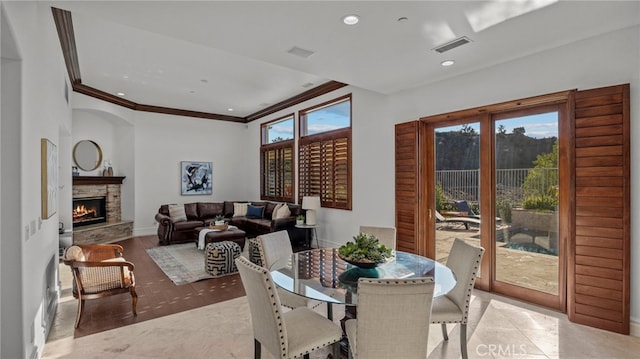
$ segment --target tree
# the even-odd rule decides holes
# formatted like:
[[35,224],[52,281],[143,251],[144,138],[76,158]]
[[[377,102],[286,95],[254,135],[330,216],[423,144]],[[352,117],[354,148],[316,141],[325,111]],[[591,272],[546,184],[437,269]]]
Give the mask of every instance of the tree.
[[552,152],[539,154],[533,162],[534,168],[530,170],[522,185],[525,193],[525,199],[523,202],[523,208],[540,209],[548,209],[555,210],[558,203],[558,145],[557,141],[553,144]]

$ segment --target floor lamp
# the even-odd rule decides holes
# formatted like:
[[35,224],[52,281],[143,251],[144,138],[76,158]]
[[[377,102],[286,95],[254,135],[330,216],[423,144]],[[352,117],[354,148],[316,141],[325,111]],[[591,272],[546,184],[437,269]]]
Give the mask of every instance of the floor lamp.
[[320,198],[319,196],[304,196],[302,202],[302,209],[306,209],[306,225],[316,225],[316,210],[321,207]]

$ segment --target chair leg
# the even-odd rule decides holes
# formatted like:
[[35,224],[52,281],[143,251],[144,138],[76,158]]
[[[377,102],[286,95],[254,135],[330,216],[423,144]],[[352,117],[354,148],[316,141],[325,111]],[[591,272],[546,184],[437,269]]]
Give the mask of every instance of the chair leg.
[[340,341],[339,341],[332,344],[332,349],[333,350],[332,354],[332,358],[336,359],[340,359],[341,357],[340,351],[341,349]]
[[84,307],[84,298],[83,300],[80,296],[78,299],[78,304],[77,315],[75,324],[75,328],[78,328],[80,322]]
[[442,334],[445,341],[449,339],[448,336],[447,330],[446,323],[441,323]]
[[136,291],[135,293],[135,289],[131,289],[130,292],[132,299],[132,312],[134,316],[137,316],[137,309],[136,311],[138,298]]
[[260,359],[261,357],[261,346],[260,342],[256,339],[254,337],[254,359]]
[[467,324],[465,323],[460,323],[460,337],[461,353],[462,359],[466,359],[468,358],[467,347]]

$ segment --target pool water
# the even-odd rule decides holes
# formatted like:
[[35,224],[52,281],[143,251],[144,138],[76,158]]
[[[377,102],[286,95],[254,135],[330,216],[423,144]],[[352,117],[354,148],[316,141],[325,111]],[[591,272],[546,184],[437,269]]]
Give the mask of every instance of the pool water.
[[508,248],[536,253],[552,255],[557,256],[557,252],[549,250],[534,243],[520,243],[510,242],[503,246],[504,248]]

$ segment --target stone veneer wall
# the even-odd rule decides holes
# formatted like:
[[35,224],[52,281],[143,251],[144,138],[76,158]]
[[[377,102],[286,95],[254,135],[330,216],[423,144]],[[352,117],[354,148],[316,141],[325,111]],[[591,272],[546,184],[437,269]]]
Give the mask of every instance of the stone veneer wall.
[[85,177],[83,178],[74,178],[75,183],[76,179],[82,180],[82,184],[74,183],[72,192],[73,198],[106,197],[106,223],[74,228],[73,233],[73,244],[88,244],[109,243],[118,241],[132,237],[133,229],[133,221],[123,221],[121,217],[121,183],[113,183],[115,178],[105,178],[104,182],[98,177]]

